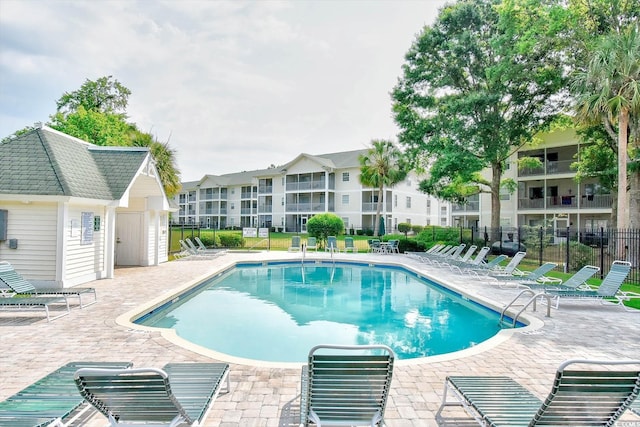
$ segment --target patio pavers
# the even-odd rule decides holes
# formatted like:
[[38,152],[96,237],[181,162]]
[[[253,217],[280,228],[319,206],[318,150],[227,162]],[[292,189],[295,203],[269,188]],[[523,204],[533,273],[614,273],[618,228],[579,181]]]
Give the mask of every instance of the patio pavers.
[[[142,331],[116,322],[117,317],[161,296],[169,296],[182,285],[205,277],[238,261],[298,258],[302,255],[282,252],[230,253],[212,260],[176,261],[153,267],[120,268],[116,270],[116,279],[97,280],[85,285],[97,288],[98,303],[84,309],[73,309],[70,315],[48,323],[40,314],[0,312],[0,400],[11,395],[63,364],[74,360],[97,361],[129,360],[136,366],[159,367],[169,362],[211,362],[212,358],[170,342],[157,332]],[[544,317],[545,309],[527,310],[526,315],[542,322],[543,327],[533,330],[515,331],[511,337],[479,346],[462,355],[438,356],[417,361],[399,361],[396,367],[385,418],[389,427],[436,426],[434,415],[440,403],[444,379],[449,374],[510,375],[541,397],[547,394],[556,369],[562,361],[572,358],[605,359],[640,358],[640,313],[626,312],[619,307],[601,306],[595,302],[563,302],[560,310],[553,310],[551,319]],[[284,368],[231,363],[231,393],[219,396],[209,413],[205,426],[295,426],[299,410],[300,370],[298,366]],[[339,254],[341,258],[405,264],[469,293],[495,302],[500,306],[516,295],[514,290],[474,282],[472,278],[452,274],[445,270],[427,266],[405,255]],[[446,409],[447,426],[463,426],[476,425],[461,410]],[[103,427],[107,420],[96,415],[82,425]],[[624,418],[632,427],[640,426],[640,418],[626,413]],[[307,258],[329,258],[327,253],[312,253]]]

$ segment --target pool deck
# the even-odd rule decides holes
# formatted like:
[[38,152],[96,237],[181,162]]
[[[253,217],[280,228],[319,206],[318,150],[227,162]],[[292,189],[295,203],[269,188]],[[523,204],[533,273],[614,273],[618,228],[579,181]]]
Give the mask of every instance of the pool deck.
[[[273,259],[300,259],[300,253],[271,252],[229,253],[210,260],[185,260],[165,263],[156,267],[121,268],[116,270],[116,278],[92,282],[86,285],[97,288],[98,303],[83,309],[72,309],[71,314],[48,323],[41,313],[0,313],[0,401],[65,363],[72,361],[131,361],[136,366],[160,367],[169,362],[212,362],[211,353],[177,345],[160,334],[128,325],[123,320],[153,300],[158,301],[173,295],[178,289],[241,261],[261,261]],[[602,305],[593,301],[567,301],[546,317],[546,308],[538,306],[536,313],[529,308],[525,314],[536,326],[508,332],[467,352],[412,361],[399,361],[395,368],[385,419],[389,427],[436,426],[435,415],[441,400],[444,380],[447,375],[509,375],[541,397],[547,396],[556,368],[566,359],[640,359],[640,312],[628,312],[619,307]],[[213,405],[204,426],[295,426],[299,412],[300,365],[280,366],[239,364],[231,361],[231,393],[220,395]],[[428,266],[406,255],[340,254],[336,259],[402,264],[477,298],[492,301],[499,307],[511,300],[518,291],[475,281],[467,276],[452,274],[448,270]],[[460,409],[446,408],[446,426],[471,426],[477,424]],[[618,424],[622,427],[640,427],[640,418],[628,412]],[[107,425],[106,419],[97,414],[77,425],[101,427]],[[309,253],[307,258],[329,259],[327,253]]]

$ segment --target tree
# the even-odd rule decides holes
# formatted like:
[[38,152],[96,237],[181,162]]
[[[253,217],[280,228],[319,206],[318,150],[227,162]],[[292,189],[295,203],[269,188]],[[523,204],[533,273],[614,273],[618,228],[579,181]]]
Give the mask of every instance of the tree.
[[[640,229],[640,188],[634,188],[630,195],[632,199],[627,204],[627,166],[630,161],[628,150],[630,127],[637,129],[640,112],[640,32],[637,23],[619,32],[613,32],[603,37],[592,56],[585,71],[576,73],[572,86],[576,99],[577,120],[585,124],[601,123],[613,137],[616,132],[612,130],[617,128],[617,147],[618,169],[617,178],[618,190],[616,227],[626,229],[631,225]],[[632,170],[637,174],[637,166],[633,165]],[[633,150],[631,155],[636,156],[637,152]]]
[[118,114],[124,118],[128,102],[128,98],[131,93],[129,89],[124,86],[117,80],[112,80],[112,76],[98,78],[95,82],[87,79],[83,85],[78,90],[71,92],[65,92],[57,102],[57,111],[66,115],[77,111],[80,107],[84,107],[88,111],[92,111],[101,113]]
[[72,92],[64,93],[57,103],[57,112],[50,117],[51,121],[49,124],[52,128],[100,146],[136,146],[149,148],[157,169],[166,194],[171,197],[180,191],[180,174],[176,164],[175,151],[170,148],[168,142],[164,143],[158,142],[153,135],[140,131],[135,124],[126,121],[126,110],[130,90],[109,76],[97,79],[95,82],[87,79],[80,89]]
[[403,157],[402,153],[391,141],[385,140],[372,140],[372,146],[367,152],[359,157],[360,169],[360,183],[366,186],[378,189],[378,196],[375,220],[374,221],[374,236],[379,236],[379,226],[385,187],[392,187],[406,178],[407,172],[403,162]]
[[[538,0],[522,1],[464,0],[442,8],[433,26],[424,28],[407,53],[402,75],[392,94],[395,119],[401,130],[399,138],[413,167],[420,171],[428,169],[428,177],[420,183],[420,190],[446,200],[459,202],[471,195],[486,192],[491,193],[491,228],[498,229],[500,222],[500,190],[505,187],[510,191],[515,190],[515,182],[502,179],[506,161],[513,152],[531,140],[534,134],[546,128],[563,106],[552,97],[560,92],[565,79],[561,56],[556,48],[562,27],[550,24],[553,16],[562,12],[562,8]],[[492,176],[486,177],[480,172],[488,168]]]
[[308,219],[306,226],[307,226],[307,231],[309,235],[317,238],[324,245],[328,236],[336,236],[342,233],[344,229],[344,223],[341,218],[334,214],[330,213],[324,213],[322,214],[317,214]]

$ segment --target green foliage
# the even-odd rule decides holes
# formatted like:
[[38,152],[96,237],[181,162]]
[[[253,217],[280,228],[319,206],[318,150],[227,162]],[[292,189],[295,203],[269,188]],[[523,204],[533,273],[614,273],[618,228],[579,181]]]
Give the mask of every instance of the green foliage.
[[244,244],[244,240],[240,234],[225,233],[221,233],[217,236],[220,240],[220,244],[222,247],[233,248],[242,247]]
[[73,113],[82,108],[88,111],[113,115],[119,115],[121,119],[124,119],[129,96],[132,92],[117,80],[112,79],[112,76],[98,78],[95,82],[87,79],[78,90],[70,92],[65,92],[57,102],[57,111],[65,115]]
[[[570,248],[571,257],[569,259],[569,269],[572,271],[577,271],[586,265],[590,263],[592,256],[592,249],[588,246],[581,243],[574,241],[569,242]],[[560,248],[565,248],[566,243],[562,243]]]
[[379,236],[379,230],[380,218],[384,196],[384,188],[392,187],[404,180],[407,174],[407,168],[403,161],[402,154],[398,148],[390,141],[384,140],[373,140],[371,148],[364,154],[359,157],[360,169],[360,174],[359,178],[361,183],[366,186],[378,189],[378,197],[375,221],[374,222],[374,235]]
[[410,230],[411,232],[411,224],[407,223],[398,223],[397,227],[399,232],[404,233],[405,237],[405,239],[407,238],[407,234]]
[[323,245],[326,241],[328,236],[337,236],[343,233],[344,227],[344,223],[340,217],[331,213],[316,214],[307,221],[307,231],[309,235],[317,238]]
[[433,226],[431,227],[426,227],[421,233],[416,236],[415,240],[424,247],[429,248],[435,243],[454,244],[460,244],[460,232],[457,228]]
[[67,114],[57,113],[51,117],[50,127],[72,136],[97,145],[104,146],[130,146],[131,144],[129,135],[134,126],[124,121],[120,115],[108,113],[104,113],[92,110],[87,110],[81,105],[76,111]]
[[419,225],[411,225],[411,229],[416,235],[423,231],[424,227],[425,226]]
[[199,237],[203,244],[207,247],[214,247],[219,246],[219,243],[216,241],[220,239],[217,239],[213,234],[207,233],[201,233]]
[[[444,199],[458,202],[473,194],[489,191],[498,202],[504,163],[515,149],[532,139],[534,134],[548,126],[561,107],[555,95],[564,87],[564,68],[556,48],[560,26],[549,25],[555,22],[552,18],[558,11],[554,4],[535,0],[509,1],[471,0],[453,3],[444,7],[433,25],[425,28],[415,41],[407,54],[402,76],[393,91],[393,108],[395,119],[401,130],[399,139],[412,166],[419,170],[429,168],[429,177],[420,183],[420,190]],[[498,211],[492,211],[492,227],[499,227],[499,203],[494,203]],[[479,172],[486,168],[492,169],[492,177],[488,181]]]

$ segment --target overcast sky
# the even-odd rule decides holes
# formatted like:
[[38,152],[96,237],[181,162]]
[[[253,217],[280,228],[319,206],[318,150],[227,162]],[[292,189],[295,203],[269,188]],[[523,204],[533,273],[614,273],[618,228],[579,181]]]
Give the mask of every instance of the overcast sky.
[[204,174],[223,174],[284,164],[301,153],[318,154],[367,148],[372,139],[396,139],[397,129],[392,118],[390,93],[400,75],[405,54],[424,25],[430,25],[445,2],[440,0],[208,1],[110,1],[0,0],[0,139],[38,121],[47,122],[55,110],[55,102],[65,92],[77,90],[86,81],[110,75],[132,91],[127,111],[130,120],[176,150],[182,181],[199,180]]

